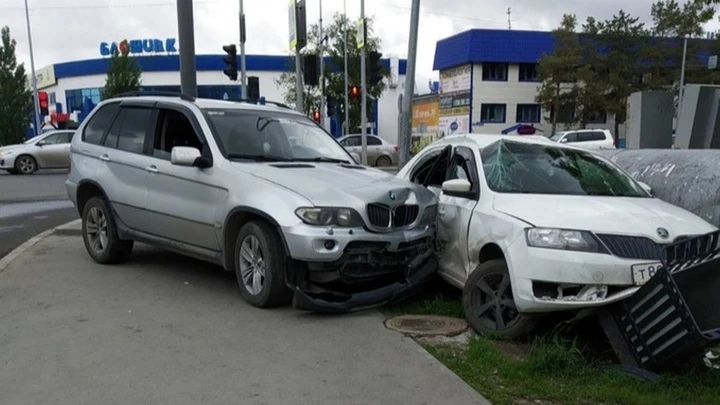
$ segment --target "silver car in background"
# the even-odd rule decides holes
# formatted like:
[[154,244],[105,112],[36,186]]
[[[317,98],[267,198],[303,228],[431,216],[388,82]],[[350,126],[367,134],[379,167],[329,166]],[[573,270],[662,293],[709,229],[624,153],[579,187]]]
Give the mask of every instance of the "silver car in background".
[[[367,147],[368,165],[373,166],[385,167],[397,165],[398,160],[398,153],[399,149],[398,145],[394,145],[378,136],[367,134]],[[361,155],[362,145],[361,134],[350,134],[338,139],[338,142],[349,152],[354,154]]]
[[69,167],[70,146],[75,130],[56,130],[45,133],[30,139],[21,144],[9,145],[0,148],[0,170],[5,170],[12,174],[31,174],[40,169],[61,169]]

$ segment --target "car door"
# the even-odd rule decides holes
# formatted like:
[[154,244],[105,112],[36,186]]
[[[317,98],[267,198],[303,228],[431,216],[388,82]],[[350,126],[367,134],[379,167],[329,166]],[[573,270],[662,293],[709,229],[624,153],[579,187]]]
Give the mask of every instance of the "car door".
[[58,158],[58,162],[56,167],[65,168],[69,166],[70,153],[71,141],[75,131],[63,131],[60,136],[58,144],[62,146]]
[[148,231],[149,233],[193,246],[214,251],[221,251],[215,225],[215,217],[216,211],[227,197],[227,190],[219,182],[215,167],[203,168],[173,165],[171,161],[172,148],[176,146],[188,146],[197,148],[205,154],[211,154],[201,127],[193,112],[172,103],[158,103],[157,125],[151,146],[151,162],[148,168],[149,172],[146,204],[148,210],[157,214]]
[[98,181],[105,191],[118,218],[125,225],[134,230],[146,231],[155,219],[156,215],[146,209],[146,195],[147,179],[149,174],[146,168],[152,163],[152,159],[145,153],[149,136],[154,127],[154,102],[146,100],[129,100],[121,102],[118,112],[108,131],[100,142],[102,146],[99,158],[105,164],[98,166],[96,176]]
[[468,181],[471,186],[469,192],[454,192],[441,190],[439,198],[437,230],[438,239],[441,245],[441,250],[438,256],[439,268],[448,276],[459,281],[464,281],[467,276],[468,264],[470,260],[468,253],[468,232],[480,194],[480,185],[476,157],[472,148],[465,146],[458,146],[454,149],[445,173],[445,180],[462,179]]
[[349,136],[342,141],[341,144],[349,153],[356,153],[361,154],[361,141],[359,136]]
[[54,132],[35,144],[36,149],[34,152],[34,156],[40,168],[53,168],[62,167],[63,158],[69,153],[69,144],[63,144],[63,133],[59,132]]
[[382,154],[382,142],[377,136],[371,135],[367,135],[367,141],[368,161],[374,164],[379,156]]

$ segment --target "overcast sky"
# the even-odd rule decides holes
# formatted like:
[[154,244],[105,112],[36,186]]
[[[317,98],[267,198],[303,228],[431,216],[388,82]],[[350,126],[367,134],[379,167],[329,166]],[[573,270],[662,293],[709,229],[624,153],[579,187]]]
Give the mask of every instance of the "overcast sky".
[[[29,4],[36,69],[53,63],[99,57],[99,43],[117,41],[123,38],[132,39],[177,37],[176,0],[28,0]],[[576,13],[582,22],[589,14],[599,19],[611,18],[620,8],[649,22],[652,0],[565,0],[561,2],[553,0],[421,0],[420,31],[418,46],[417,86],[421,94],[426,92],[428,79],[437,77],[437,72],[432,72],[433,54],[437,40],[471,28],[493,28],[506,29],[508,25],[507,10],[510,6],[512,29],[549,30],[557,26],[564,12]],[[288,0],[245,0],[246,20],[248,24],[246,50],[247,54],[286,54],[288,45],[287,9]],[[221,54],[221,46],[238,40],[238,0],[194,0],[196,54]],[[382,39],[382,52],[386,55],[406,56],[410,13],[410,0],[365,0],[366,15],[376,17],[375,33]],[[18,41],[18,57],[29,68],[29,53],[23,0],[0,0],[0,26],[9,25],[13,36]],[[334,13],[343,11],[343,0],[322,0],[324,21],[329,21]],[[308,24],[315,23],[319,17],[319,0],[308,0]],[[348,17],[354,20],[360,16],[360,0],[346,0]],[[718,28],[715,21],[711,28]]]

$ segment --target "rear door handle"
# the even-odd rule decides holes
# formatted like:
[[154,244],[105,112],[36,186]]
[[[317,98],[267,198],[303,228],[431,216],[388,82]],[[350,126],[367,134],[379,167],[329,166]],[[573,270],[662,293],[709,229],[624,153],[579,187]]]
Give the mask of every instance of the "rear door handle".
[[158,173],[159,171],[159,170],[155,165],[151,165],[147,167],[146,166],[145,170],[152,173]]
[[104,154],[100,156],[100,159],[104,161],[110,161],[110,157],[106,154]]

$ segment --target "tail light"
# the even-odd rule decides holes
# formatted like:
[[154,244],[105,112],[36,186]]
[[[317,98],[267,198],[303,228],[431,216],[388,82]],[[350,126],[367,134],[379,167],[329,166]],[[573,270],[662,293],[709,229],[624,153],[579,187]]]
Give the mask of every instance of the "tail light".
[[397,145],[393,145],[393,148],[395,152],[399,152],[399,146]]

